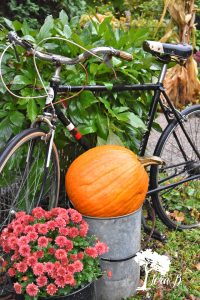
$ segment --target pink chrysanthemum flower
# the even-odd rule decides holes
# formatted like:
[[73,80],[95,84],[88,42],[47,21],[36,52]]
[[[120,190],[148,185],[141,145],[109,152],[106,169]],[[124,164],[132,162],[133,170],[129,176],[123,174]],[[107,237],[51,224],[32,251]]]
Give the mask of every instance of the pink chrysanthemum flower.
[[45,220],[45,211],[40,207],[35,207],[37,208],[33,208],[32,213],[33,216],[38,219],[43,219],[44,218]]
[[81,224],[80,225],[79,235],[82,237],[85,237],[87,235],[89,227],[87,223],[83,220]]
[[31,250],[29,245],[23,244],[19,247],[19,254],[25,257],[28,257],[30,254],[30,250]]
[[22,292],[22,285],[20,283],[16,282],[15,281],[14,286],[13,284],[16,294],[21,294]]
[[37,283],[39,287],[43,287],[43,286],[47,285],[48,279],[46,276],[42,275],[43,276],[39,276],[36,280]]
[[75,273],[75,268],[74,264],[69,264],[67,267],[67,272],[73,274]]
[[48,253],[52,255],[54,255],[56,250],[55,248],[51,247],[48,249]]
[[96,249],[92,247],[88,247],[85,249],[85,253],[89,256],[93,258],[96,258],[98,255],[98,253]]
[[18,244],[19,246],[28,244],[30,240],[28,236],[22,236],[18,238]]
[[45,272],[48,272],[46,273],[51,274],[53,272],[54,268],[54,264],[52,262],[49,262],[45,263]]
[[55,257],[60,260],[67,257],[67,252],[63,249],[57,249],[55,253]]
[[48,285],[46,289],[47,293],[48,294],[52,296],[56,293],[58,289],[57,289],[56,285],[55,285],[52,283]]
[[61,268],[60,266],[57,270],[57,275],[62,276],[64,276],[66,273],[66,268],[65,268],[61,266]]
[[83,253],[82,251],[78,253],[77,256],[78,259],[81,260],[84,258],[84,251]]
[[65,242],[65,247],[67,251],[71,251],[73,248],[73,242],[72,241],[67,239],[66,244]]
[[64,276],[57,276],[55,280],[56,285],[59,287],[64,288],[66,284],[67,284]]
[[48,228],[47,224],[38,224],[38,228],[37,229],[39,234],[43,234],[43,235],[47,234],[48,230]]
[[57,227],[65,227],[66,225],[66,221],[61,217],[59,216],[55,218],[55,221],[57,225]]
[[29,266],[33,266],[37,263],[37,259],[36,256],[32,255],[28,256],[30,257],[27,257],[27,265]]
[[77,254],[71,254],[70,256],[70,260],[75,261],[77,260]]
[[69,234],[69,228],[65,227],[64,228],[62,227],[60,228],[59,229],[59,234],[65,236]]
[[69,234],[68,234],[70,238],[74,238],[79,235],[79,230],[75,227],[71,227],[69,230]]
[[29,233],[28,231],[27,237],[28,237],[30,241],[34,241],[38,239],[38,233],[35,231],[30,231]]
[[61,261],[61,265],[63,266],[67,266],[69,262],[68,258],[66,257],[64,258],[62,258]]
[[82,216],[79,212],[75,211],[71,213],[71,220],[75,223],[80,223],[82,220]]
[[55,243],[56,245],[60,247],[64,247],[66,244],[68,240],[65,236],[58,236],[57,238],[56,236]]
[[39,290],[38,286],[33,283],[29,283],[31,284],[28,284],[26,288],[26,292],[28,295],[33,297],[37,295]]
[[48,238],[44,237],[46,236],[42,236],[38,238],[38,245],[42,248],[46,248],[48,244]]
[[14,268],[9,268],[8,271],[7,271],[10,277],[14,277],[16,274],[16,269]]
[[51,220],[47,222],[48,229],[51,231],[53,231],[56,227],[56,222],[52,220]]
[[74,276],[71,274],[69,273],[64,276],[65,284],[73,285],[74,283]]
[[95,248],[97,251],[99,255],[101,255],[105,253],[106,252],[108,252],[109,248],[108,247],[105,243],[98,241],[95,246]]
[[83,264],[80,260],[76,260],[73,264],[75,268],[75,272],[81,272],[83,269]]
[[33,271],[34,275],[39,276],[44,274],[45,268],[44,264],[42,263],[37,262],[32,268],[33,268]]
[[24,262],[20,262],[16,264],[16,268],[19,272],[23,273],[27,271],[28,267],[26,263]]

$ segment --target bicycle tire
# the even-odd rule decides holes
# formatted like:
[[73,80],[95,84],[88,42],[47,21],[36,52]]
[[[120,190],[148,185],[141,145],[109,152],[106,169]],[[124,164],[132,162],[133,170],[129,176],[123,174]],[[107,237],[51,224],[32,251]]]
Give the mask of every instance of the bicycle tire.
[[57,206],[58,201],[60,178],[59,156],[55,144],[53,144],[49,168],[44,170],[45,162],[47,155],[49,142],[45,139],[46,134],[43,130],[36,128],[30,128],[16,135],[7,145],[0,156],[0,230],[10,222],[15,212],[22,210],[30,213],[34,207],[39,206],[49,210],[53,207]]
[[[197,155],[189,144],[178,123],[177,120],[173,120],[166,128],[161,135],[153,154],[164,159],[167,165],[163,166],[152,166],[150,172],[150,191],[162,185],[168,184],[176,182],[178,186],[152,194],[152,202],[159,217],[163,223],[171,229],[189,229],[200,226],[199,220],[200,218],[200,162]],[[181,114],[188,120],[183,123],[192,141],[200,154],[200,139],[197,137],[200,132],[200,105],[194,105],[184,110]],[[178,145],[174,136],[174,132],[178,135],[178,140],[187,159],[187,163]],[[193,180],[189,180],[189,176],[195,176],[199,178]],[[185,178],[185,183],[178,183]]]

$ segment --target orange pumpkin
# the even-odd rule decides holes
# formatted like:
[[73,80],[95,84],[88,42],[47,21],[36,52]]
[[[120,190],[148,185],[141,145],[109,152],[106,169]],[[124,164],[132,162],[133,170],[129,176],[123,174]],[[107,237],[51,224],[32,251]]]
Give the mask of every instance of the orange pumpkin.
[[66,175],[66,190],[73,205],[78,211],[84,215],[98,217],[111,217],[125,215],[131,213],[141,207],[148,189],[148,176],[143,165],[135,154],[125,147],[114,145],[106,145],[104,146],[99,146],[91,149],[79,156],[70,166]]

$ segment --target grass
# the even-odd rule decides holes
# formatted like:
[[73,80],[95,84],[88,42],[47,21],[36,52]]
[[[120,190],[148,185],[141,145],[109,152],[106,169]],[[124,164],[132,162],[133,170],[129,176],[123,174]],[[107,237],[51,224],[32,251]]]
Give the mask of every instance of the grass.
[[[138,294],[126,300],[132,300],[136,299],[145,300],[150,299],[154,300],[158,299],[171,300],[200,300],[200,264],[198,264],[200,261],[200,230],[196,229],[180,231],[170,231],[158,220],[156,227],[163,233],[167,236],[167,242],[163,244],[163,243],[152,238],[147,247],[160,254],[164,254],[170,257],[171,263],[170,270],[167,275],[168,281],[164,283],[158,281],[156,284],[152,284],[153,274],[149,275],[148,284],[149,289],[148,293]],[[178,286],[179,278],[182,278],[180,283]],[[177,279],[177,283],[175,283],[176,277]],[[140,279],[144,278],[142,275]]]

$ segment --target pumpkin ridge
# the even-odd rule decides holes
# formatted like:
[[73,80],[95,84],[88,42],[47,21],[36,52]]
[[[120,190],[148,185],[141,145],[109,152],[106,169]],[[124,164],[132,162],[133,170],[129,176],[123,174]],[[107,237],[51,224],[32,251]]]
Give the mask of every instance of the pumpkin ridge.
[[[79,186],[83,187],[89,185],[91,185],[95,183],[96,184],[98,180],[102,178],[102,174],[99,174],[99,176],[96,176],[95,179],[93,175],[92,179],[94,180],[87,183],[82,184]],[[111,173],[114,172],[120,168],[122,168],[118,165],[114,167],[115,168],[110,169],[106,172],[104,172],[103,176],[104,178]],[[130,167],[126,169],[126,173],[130,168],[132,167]],[[114,180],[118,178],[119,177],[115,177]],[[131,166],[129,165],[131,164],[127,163],[128,166]]]
[[[127,177],[128,175],[127,176],[128,171],[132,169],[132,166],[129,165],[130,167],[126,169],[126,173],[117,174],[115,178],[113,175],[112,180],[112,181],[116,181],[121,178],[122,179],[123,177]],[[90,198],[91,200],[99,194],[100,191],[101,193],[102,189],[105,189],[110,186],[110,182],[106,182],[106,185],[102,187],[102,186],[95,190],[95,195],[94,195],[91,197]],[[96,186],[98,179],[96,181],[96,179],[92,182],[95,183]],[[83,187],[88,185],[82,185],[79,187]],[[112,169],[111,171],[106,174],[108,174],[112,172]],[[101,177],[102,179],[102,176],[97,177],[99,178]],[[119,167],[117,168],[115,169],[117,169],[121,168]]]

